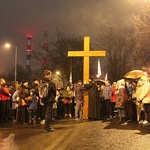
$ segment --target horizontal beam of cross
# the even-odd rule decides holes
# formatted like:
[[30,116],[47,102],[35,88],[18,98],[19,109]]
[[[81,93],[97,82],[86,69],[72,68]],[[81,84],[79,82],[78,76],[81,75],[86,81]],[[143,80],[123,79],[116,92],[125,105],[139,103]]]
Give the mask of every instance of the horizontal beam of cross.
[[89,52],[81,51],[69,51],[68,53],[68,57],[90,57],[88,56],[95,57],[102,56],[106,56],[106,51],[87,51]]

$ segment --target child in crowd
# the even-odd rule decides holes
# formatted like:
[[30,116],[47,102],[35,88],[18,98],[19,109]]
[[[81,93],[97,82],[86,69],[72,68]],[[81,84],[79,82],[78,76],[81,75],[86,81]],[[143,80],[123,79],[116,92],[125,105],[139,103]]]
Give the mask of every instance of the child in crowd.
[[30,102],[29,105],[29,125],[34,124],[35,125],[36,124],[37,114],[37,105],[38,99],[34,92],[36,91],[33,89],[31,89],[30,92],[30,96],[32,97]]

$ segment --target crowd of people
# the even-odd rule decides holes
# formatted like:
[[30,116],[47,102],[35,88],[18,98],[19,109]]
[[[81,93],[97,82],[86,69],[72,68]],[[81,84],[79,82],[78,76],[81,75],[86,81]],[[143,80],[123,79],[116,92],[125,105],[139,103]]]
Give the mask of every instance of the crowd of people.
[[[5,122],[11,120],[17,124],[31,125],[35,125],[40,123],[44,125],[44,132],[52,132],[51,122],[64,117],[73,118],[76,120],[80,120],[84,119],[83,115],[84,99],[84,92],[88,91],[89,98],[88,103],[88,120],[109,120],[115,118],[118,123],[123,123],[127,121],[138,121],[139,124],[150,125],[150,85],[148,76],[143,76],[138,80],[127,80],[123,79],[118,81],[111,84],[109,80],[107,80],[104,82],[95,82],[92,76],[87,83],[83,83],[80,79],[76,84],[69,84],[65,87],[63,87],[59,84],[56,85],[51,79],[51,72],[48,70],[44,70],[44,78],[41,80],[35,79],[31,85],[29,85],[28,81],[23,81],[19,84],[7,85],[6,81],[2,78],[0,78],[0,123]],[[39,87],[41,83],[48,83],[48,96],[40,98],[39,94]]]
[[115,82],[111,85],[108,79],[105,83],[105,85],[101,85],[100,90],[100,102],[101,106],[102,118],[109,120],[109,119],[116,118],[118,121],[118,123],[123,123],[131,121],[138,121],[139,124],[148,125],[150,125],[150,86],[149,77],[147,76],[142,76],[140,79],[136,80],[128,80],[122,79],[116,82]]

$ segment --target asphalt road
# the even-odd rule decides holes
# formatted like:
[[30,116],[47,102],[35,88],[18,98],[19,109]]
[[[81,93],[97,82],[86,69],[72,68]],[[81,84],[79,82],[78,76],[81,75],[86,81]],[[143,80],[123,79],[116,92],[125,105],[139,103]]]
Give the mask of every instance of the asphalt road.
[[46,133],[43,132],[43,125],[17,125],[11,122],[7,123],[0,123],[0,150],[150,150],[150,126],[146,126],[140,125],[136,122],[132,122],[126,123],[121,125],[115,122],[118,122],[114,119],[107,121],[89,121],[87,120],[77,121],[73,119],[67,118],[60,120],[56,120],[52,125],[54,129],[54,132],[50,132]]

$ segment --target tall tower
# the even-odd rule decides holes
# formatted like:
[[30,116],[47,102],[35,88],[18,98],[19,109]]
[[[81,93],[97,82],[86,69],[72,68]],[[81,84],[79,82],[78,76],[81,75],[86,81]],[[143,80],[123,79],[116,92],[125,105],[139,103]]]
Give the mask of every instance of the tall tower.
[[26,78],[30,83],[31,79],[31,42],[32,36],[31,35],[27,35],[26,37],[27,39],[27,43],[26,56]]
[[47,68],[48,64],[47,54],[48,48],[48,34],[47,30],[44,30],[44,38],[43,49],[44,51],[42,61],[44,66]]
[[47,30],[44,30],[44,41],[43,48],[44,50],[48,50],[48,34]]

